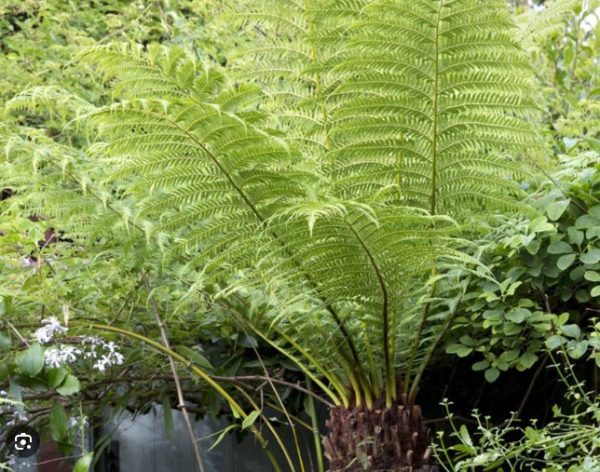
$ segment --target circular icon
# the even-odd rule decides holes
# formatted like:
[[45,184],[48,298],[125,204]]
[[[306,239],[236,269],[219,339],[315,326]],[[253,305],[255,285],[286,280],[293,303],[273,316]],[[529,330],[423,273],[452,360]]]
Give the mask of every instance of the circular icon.
[[8,434],[6,440],[6,445],[9,453],[19,458],[26,458],[35,454],[40,446],[40,437],[36,430],[29,426],[25,425],[21,426],[18,426],[12,429]]

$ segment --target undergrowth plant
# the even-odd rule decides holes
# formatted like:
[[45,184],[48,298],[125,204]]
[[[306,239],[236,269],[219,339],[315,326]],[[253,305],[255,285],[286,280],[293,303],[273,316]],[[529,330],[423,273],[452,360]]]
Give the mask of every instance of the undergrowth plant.
[[491,424],[490,418],[474,412],[477,428],[473,433],[464,425],[457,425],[453,419],[451,403],[444,403],[451,425],[451,433],[439,435],[439,446],[435,448],[441,469],[450,472],[479,470],[486,471],[498,471],[542,470],[546,472],[595,472],[600,470],[600,462],[598,430],[600,417],[600,408],[595,393],[587,391],[585,383],[578,380],[574,372],[572,362],[564,351],[554,353],[547,351],[552,361],[547,368],[554,369],[557,373],[562,385],[566,391],[565,396],[570,405],[566,408],[553,405],[553,419],[541,427],[534,422],[525,425],[515,414],[502,424],[498,425]]
[[559,168],[548,178],[541,182],[532,182],[531,203],[545,213],[532,220],[518,215],[506,218],[480,242],[474,255],[488,271],[470,272],[467,289],[450,287],[439,295],[449,296],[453,293],[468,292],[457,309],[459,314],[450,332],[447,352],[463,357],[474,355],[473,369],[483,371],[487,380],[493,382],[504,372],[513,368],[523,371],[533,367],[543,355],[546,348],[554,349],[563,344],[568,355],[573,359],[593,357],[598,364],[597,344],[589,334],[594,331],[594,319],[600,311],[598,300],[600,296],[600,258],[599,237],[600,213],[598,155],[596,151],[589,149],[577,157],[561,156]]

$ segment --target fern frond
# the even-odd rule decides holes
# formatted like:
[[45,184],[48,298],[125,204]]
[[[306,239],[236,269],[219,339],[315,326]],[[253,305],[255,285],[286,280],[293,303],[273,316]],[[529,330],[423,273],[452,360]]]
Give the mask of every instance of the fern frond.
[[522,38],[528,42],[541,43],[552,37],[556,38],[561,36],[567,27],[570,20],[583,12],[593,12],[600,7],[600,2],[597,0],[552,0],[544,3],[544,7],[540,12],[526,12],[527,20],[523,25]]
[[[520,172],[516,161],[523,149],[537,145],[530,121],[535,115],[535,104],[532,95],[532,72],[515,38],[515,28],[502,1],[479,4],[470,0],[409,1],[398,0],[371,2],[351,30],[348,51],[342,52],[328,66],[332,74],[337,74],[340,82],[327,100],[333,105],[330,136],[335,144],[329,154],[332,176],[340,195],[368,199],[386,186],[397,184],[401,202],[427,209],[431,212],[452,214],[472,202],[475,209],[510,207],[510,195],[518,195],[515,178]],[[507,179],[494,177],[499,166],[505,169]]]

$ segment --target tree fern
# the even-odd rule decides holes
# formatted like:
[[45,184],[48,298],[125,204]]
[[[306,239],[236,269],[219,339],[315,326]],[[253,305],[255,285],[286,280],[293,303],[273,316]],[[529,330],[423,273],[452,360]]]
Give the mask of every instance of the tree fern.
[[[515,205],[520,167],[518,159],[537,143],[532,128],[531,72],[515,40],[515,30],[502,1],[450,0],[382,0],[367,2],[350,1],[266,2],[254,7],[247,20],[258,20],[265,33],[265,45],[256,54],[259,72],[268,64],[277,74],[250,73],[260,87],[232,82],[177,48],[102,47],[90,50],[82,56],[113,82],[114,104],[81,110],[85,120],[96,129],[95,143],[86,152],[111,173],[103,184],[120,196],[117,202],[136,202],[135,222],[166,250],[166,260],[183,257],[198,274],[198,285],[211,292],[245,327],[298,364],[338,404],[372,407],[382,397],[389,408],[398,397],[397,380],[403,373],[410,380],[410,364],[426,361],[453,315],[452,302],[437,300],[426,280],[445,276],[440,262],[450,258],[466,260],[457,250],[459,221],[470,215]],[[290,14],[283,19],[275,18],[281,8]]]
[[[377,357],[383,356],[390,376],[393,370],[395,316],[401,312],[408,299],[400,293],[408,289],[409,271],[398,271],[397,267],[407,264],[416,272],[431,268],[432,259],[422,256],[441,252],[429,244],[437,226],[440,235],[447,234],[451,221],[445,218],[433,218],[418,210],[365,205],[336,199],[324,191],[321,176],[307,171],[300,155],[280,140],[259,129],[260,115],[244,107],[245,99],[237,109],[230,108],[233,98],[248,91],[212,88],[210,93],[205,92],[213,76],[176,51],[153,50],[149,57],[117,51],[94,50],[86,55],[108,73],[125,70],[126,78],[117,85],[123,101],[94,111],[89,118],[106,142],[96,144],[93,152],[107,160],[119,170],[112,177],[126,183],[128,191],[141,197],[141,217],[156,222],[156,232],[175,235],[182,243],[175,246],[192,255],[192,262],[202,266],[204,274],[223,283],[242,269],[245,276],[237,285],[269,287],[275,301],[286,293],[274,322],[284,322],[289,336],[300,336],[311,319],[289,310],[290,299],[299,299],[314,316],[327,315],[337,329],[337,334],[316,344],[322,359],[333,359],[327,348],[340,353],[344,371],[334,384],[363,383],[369,398],[385,388],[376,374]],[[138,70],[144,73],[129,94],[129,73]],[[355,338],[370,346],[369,359],[363,360]],[[351,367],[364,361],[370,373],[356,375]],[[197,73],[186,76],[189,82],[179,82],[185,71],[195,69]],[[378,255],[369,249],[370,244],[377,247]],[[381,346],[382,331],[388,345]],[[383,319],[372,314],[384,312]],[[173,54],[179,58],[173,67]]]

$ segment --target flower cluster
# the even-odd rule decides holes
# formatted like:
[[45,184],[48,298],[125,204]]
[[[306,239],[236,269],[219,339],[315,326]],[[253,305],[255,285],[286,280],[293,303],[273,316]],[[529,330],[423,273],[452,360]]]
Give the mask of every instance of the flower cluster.
[[113,341],[107,342],[100,338],[89,336],[82,336],[74,339],[79,343],[79,347],[63,344],[56,341],[55,336],[58,334],[65,334],[69,328],[62,326],[56,317],[51,317],[42,321],[43,326],[35,331],[34,336],[37,341],[41,344],[47,344],[54,341],[54,346],[46,348],[44,355],[45,363],[48,367],[58,368],[63,366],[72,364],[80,358],[93,361],[93,367],[102,373],[111,366],[123,364],[124,358],[120,352],[118,347]]
[[94,368],[102,372],[112,365],[121,365],[124,359],[123,355],[119,352],[117,346],[111,341],[102,345],[104,352],[98,359],[94,364]]
[[87,359],[93,359],[97,361],[92,366],[102,372],[112,365],[120,365],[123,363],[124,359],[123,355],[119,352],[118,347],[113,341],[108,342],[96,337],[86,336],[82,338],[82,345],[87,347],[83,355]]
[[58,368],[64,365],[70,364],[76,361],[78,356],[82,354],[82,351],[75,347],[66,345],[64,346],[58,346],[47,348],[44,354],[45,360],[45,364],[51,367]]
[[34,336],[38,343],[42,344],[46,344],[53,340],[56,333],[63,334],[67,332],[68,328],[62,326],[56,317],[52,316],[52,317],[42,320],[43,326],[35,331]]

